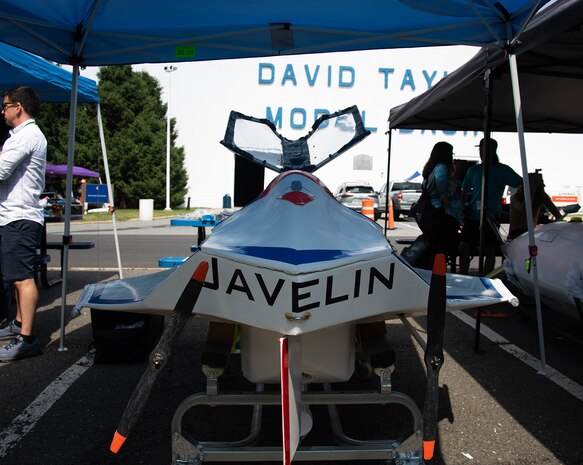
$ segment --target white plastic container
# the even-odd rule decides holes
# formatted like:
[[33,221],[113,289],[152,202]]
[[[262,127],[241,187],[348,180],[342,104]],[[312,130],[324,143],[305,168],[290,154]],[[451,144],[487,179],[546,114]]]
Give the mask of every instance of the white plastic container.
[[[350,378],[354,369],[354,355],[355,329],[354,325],[347,325],[296,336],[301,339],[302,347],[302,373],[308,375],[311,382],[344,382]],[[281,335],[275,332],[248,326],[241,326],[241,359],[243,374],[250,381],[256,383],[279,383],[280,379],[279,346],[278,339]]]
[[139,219],[142,221],[153,221],[153,213],[154,199],[139,199]]

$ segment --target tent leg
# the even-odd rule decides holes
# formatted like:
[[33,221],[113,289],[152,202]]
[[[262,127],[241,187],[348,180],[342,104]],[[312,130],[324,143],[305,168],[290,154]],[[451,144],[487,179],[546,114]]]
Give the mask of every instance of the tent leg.
[[68,276],[68,255],[69,245],[71,241],[70,229],[71,215],[72,191],[74,156],[74,145],[75,139],[76,119],[78,88],[79,65],[75,63],[72,73],[72,85],[70,105],[68,148],[66,187],[65,212],[65,222],[63,236],[62,267],[62,296],[60,330],[60,342],[59,351],[65,351],[68,349],[64,346],[65,328],[65,315],[67,304],[67,296],[68,288],[67,284]]
[[[488,212],[487,208],[488,188],[489,180],[490,154],[489,150],[485,150],[482,162],[482,179],[481,202],[482,207],[480,213],[480,231],[478,272],[479,276],[483,276],[484,272],[484,254],[485,228],[487,224],[487,218]],[[492,107],[493,89],[493,83],[491,77],[491,70],[487,69],[484,76],[484,85],[483,89],[484,95],[484,136],[486,147],[489,147],[491,135]],[[478,307],[476,317],[475,332],[474,349],[475,353],[481,353],[480,346],[481,307]]]
[[533,279],[538,331],[540,357],[541,361],[540,373],[546,374],[546,359],[542,319],[542,315],[540,293],[540,287],[536,262],[537,248],[534,233],[534,225],[531,194],[529,182],[526,154],[521,103],[516,56],[511,53],[509,60],[513,94],[520,151],[522,170],[526,212],[529,242],[529,248],[528,252],[531,260],[531,270],[533,274]]
[[123,275],[120,252],[116,223],[113,192],[110,175],[104,133],[100,108],[100,104],[97,104],[98,126],[101,146],[107,185],[108,187],[108,198],[110,206],[112,218],[113,231],[119,272],[119,278],[123,280]]
[[385,199],[378,199],[385,202],[385,213],[384,232],[385,238],[387,233],[388,228],[389,210],[389,202],[388,202],[390,191],[389,193],[390,185],[390,176],[391,154],[391,149],[392,131],[390,128],[387,132],[388,136],[388,141],[387,154],[388,156],[387,167],[386,184]]
[[482,308],[478,307],[476,310],[475,336],[474,339],[474,352],[478,354],[480,354],[484,353],[484,352],[480,350],[480,340],[481,322],[481,318]]

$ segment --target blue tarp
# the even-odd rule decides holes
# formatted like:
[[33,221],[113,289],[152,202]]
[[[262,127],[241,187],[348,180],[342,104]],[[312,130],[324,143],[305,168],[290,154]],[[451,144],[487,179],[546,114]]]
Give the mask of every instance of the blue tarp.
[[301,0],[286,1],[260,0],[235,1],[231,0],[198,1],[186,0],[110,0],[106,1],[88,0],[0,0],[0,40],[59,63],[85,66],[192,61],[344,51],[429,46],[452,44],[501,46],[515,37],[534,10],[549,1],[545,0]]
[[[42,102],[69,102],[71,97],[72,74],[68,71],[39,57],[6,44],[0,42],[0,88],[4,90],[21,85],[27,85],[33,87],[40,97]],[[79,77],[78,102],[95,103],[99,100],[96,82],[87,78]]]
[[422,176],[418,171],[415,171],[412,175],[405,179],[405,181],[412,181],[414,179],[418,178]]

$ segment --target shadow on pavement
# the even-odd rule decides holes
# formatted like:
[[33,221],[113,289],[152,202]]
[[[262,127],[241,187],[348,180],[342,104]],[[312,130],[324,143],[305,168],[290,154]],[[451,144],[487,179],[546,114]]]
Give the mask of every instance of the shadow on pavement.
[[[474,353],[474,332],[468,332],[468,326],[452,315],[448,315],[446,322],[446,358],[451,358],[473,378],[477,386],[469,385],[465,389],[475,389],[475,405],[466,405],[477,423],[491,423],[488,428],[492,435],[492,450],[508,448],[511,443],[518,463],[560,463],[566,465],[578,465],[583,463],[583,453],[581,448],[572,446],[580,441],[580,421],[583,410],[582,402],[517,358],[512,356],[489,340],[482,336],[480,344],[483,353]],[[508,314],[507,318],[483,318],[482,323],[504,335],[513,342],[518,338],[523,338],[520,345],[538,359],[538,339],[535,322],[526,325],[519,312],[506,303],[495,307]],[[554,362],[567,357],[574,361],[571,365],[580,366],[583,359],[581,351],[572,346],[547,344],[547,365],[556,366]],[[493,421],[487,418],[494,403],[523,428],[527,433],[520,434],[511,428],[505,416]],[[466,439],[475,440],[476,444],[483,440],[472,433],[472,427],[464,428]],[[532,447],[536,440],[546,448],[546,457],[540,457],[540,447]],[[442,431],[447,435],[448,426],[441,422]],[[447,382],[447,369],[442,379]],[[419,319],[420,324],[425,325],[423,317]],[[485,390],[482,401],[480,393]],[[460,337],[447,337],[454,334]],[[472,310],[466,313],[473,315]]]

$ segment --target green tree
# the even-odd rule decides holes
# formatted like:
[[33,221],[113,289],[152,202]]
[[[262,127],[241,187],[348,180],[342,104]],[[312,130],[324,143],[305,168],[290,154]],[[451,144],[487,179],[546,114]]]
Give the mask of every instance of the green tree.
[[[100,102],[110,173],[115,194],[116,205],[122,208],[137,208],[139,198],[153,198],[155,208],[163,208],[166,204],[166,105],[161,102],[161,89],[157,80],[146,72],[134,72],[130,66],[102,67],[98,74]],[[80,104],[78,108],[75,150],[75,164],[100,172],[105,183],[95,104]],[[69,104],[43,104],[38,122],[48,139],[48,162],[55,164],[66,163],[67,155]],[[174,118],[171,122],[171,171],[170,175],[171,197],[171,206],[176,207],[182,203],[186,194],[187,175],[184,165],[184,148],[175,146],[177,136]]]

